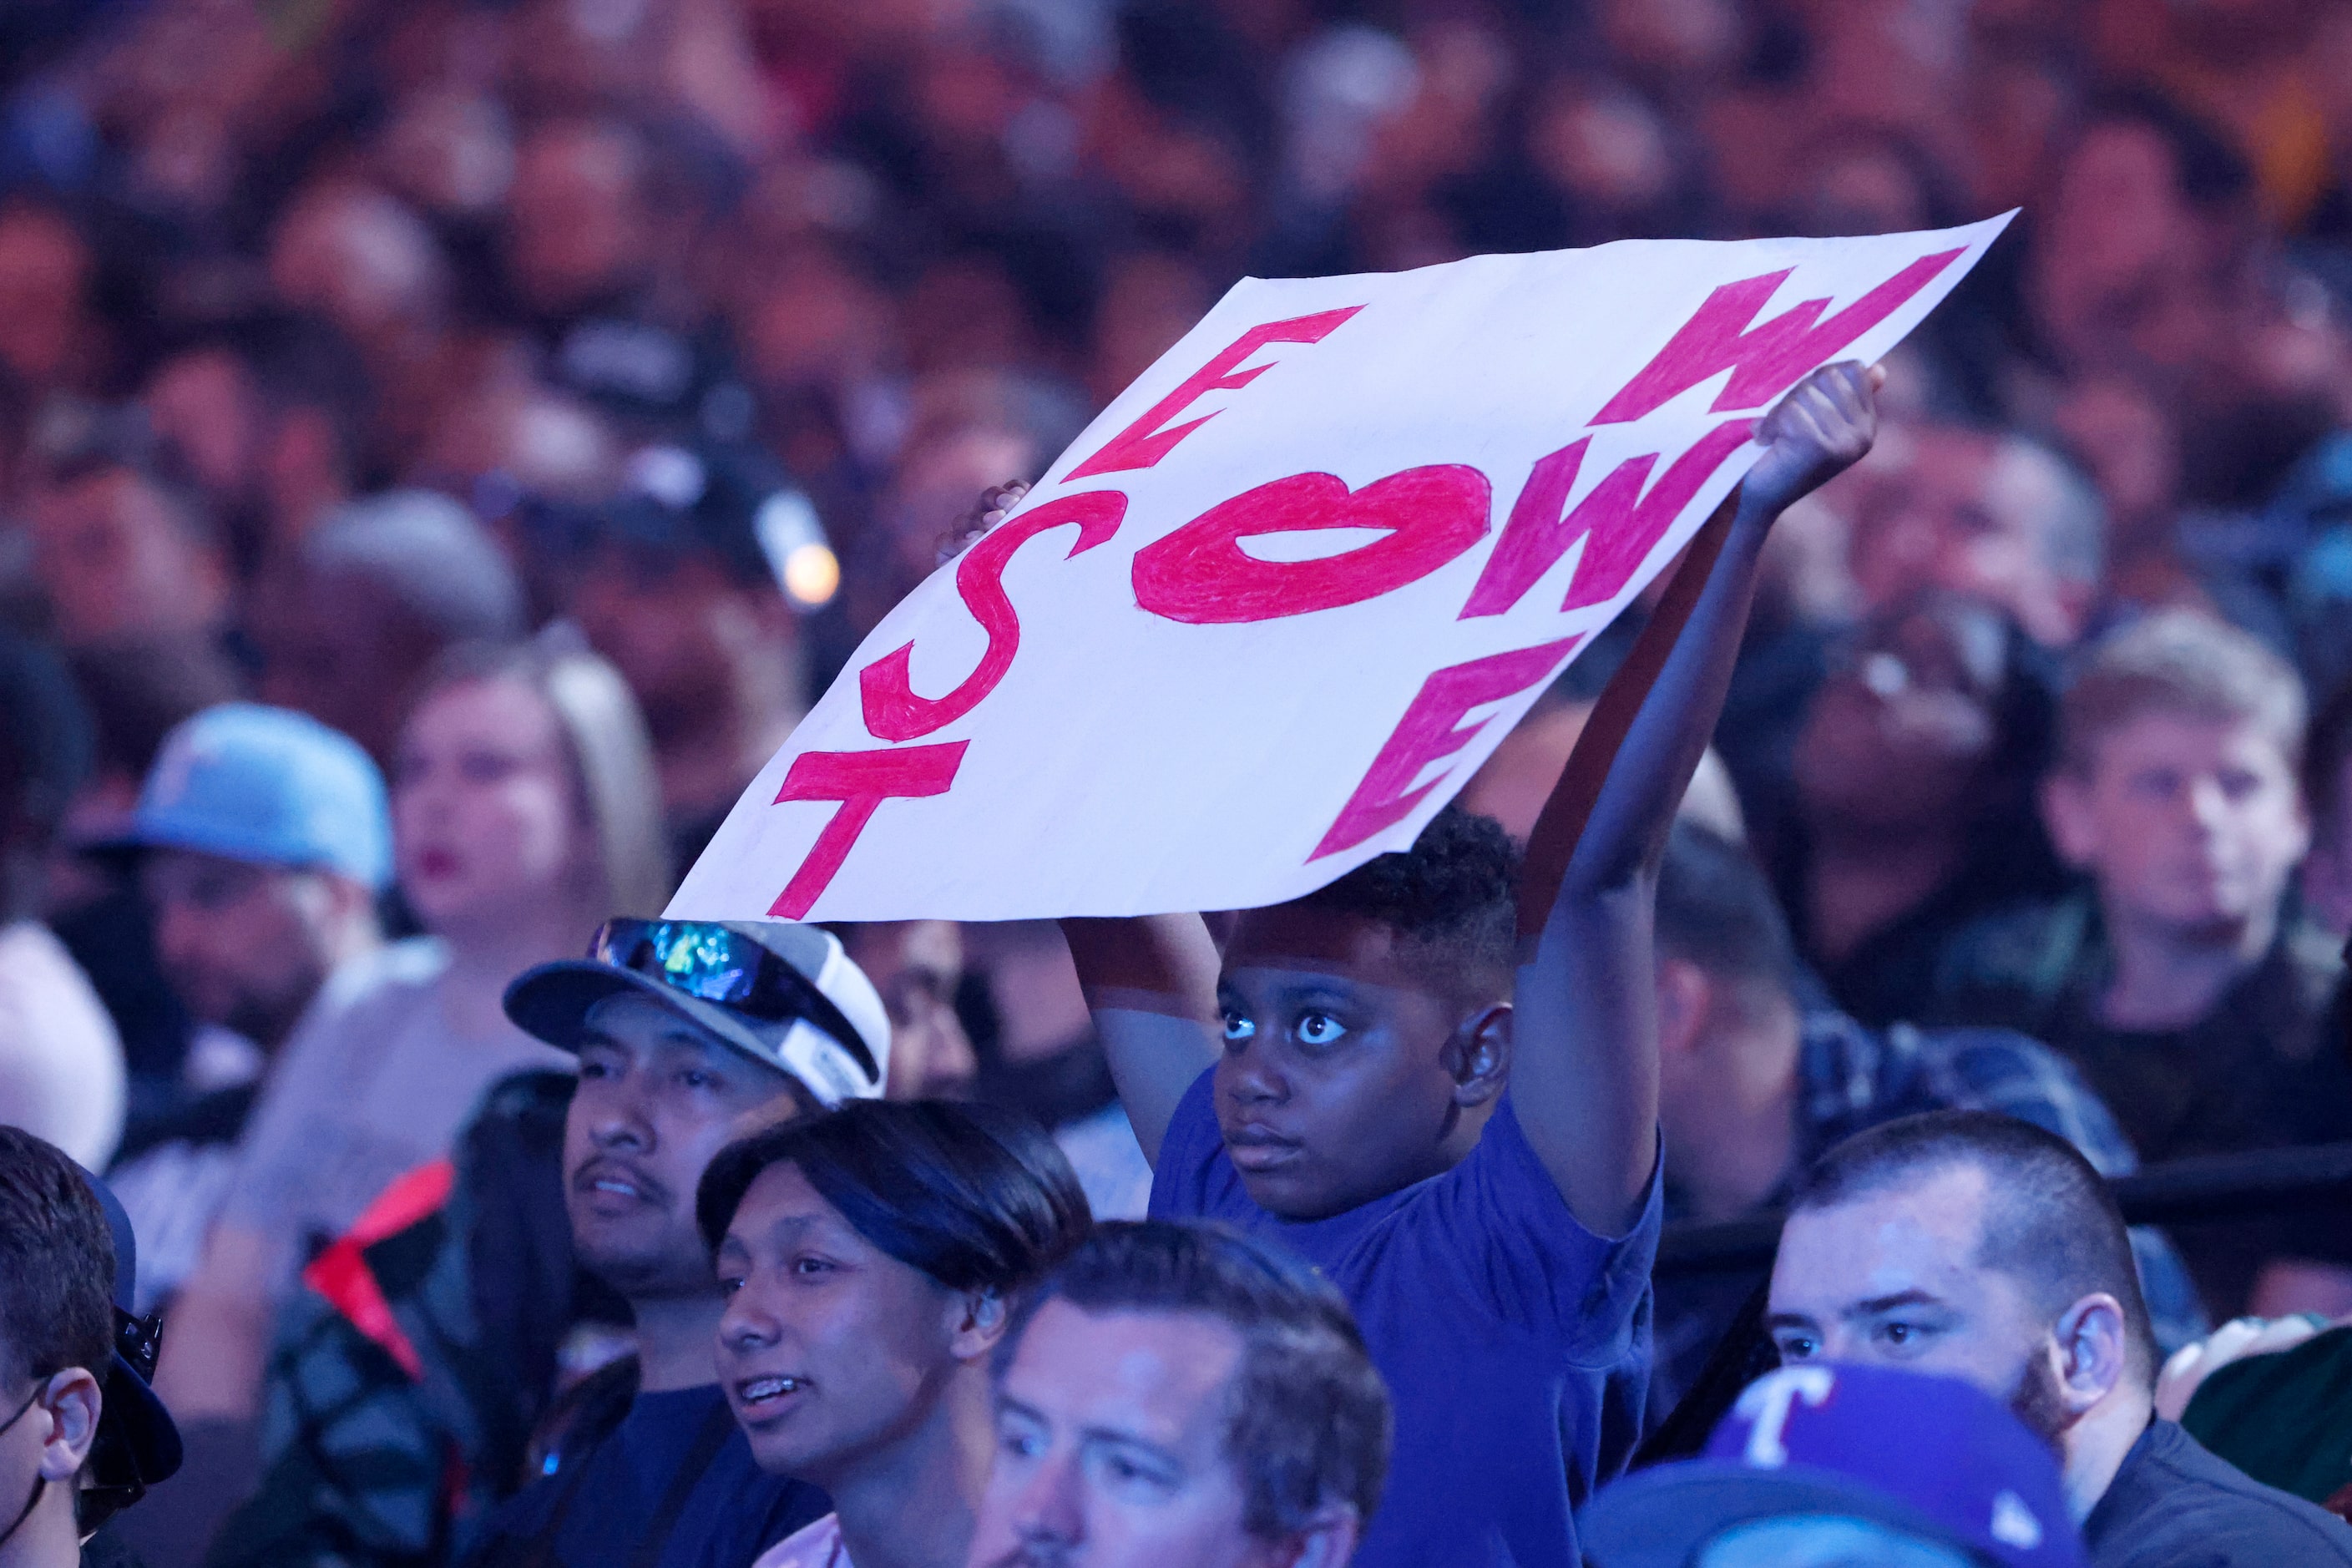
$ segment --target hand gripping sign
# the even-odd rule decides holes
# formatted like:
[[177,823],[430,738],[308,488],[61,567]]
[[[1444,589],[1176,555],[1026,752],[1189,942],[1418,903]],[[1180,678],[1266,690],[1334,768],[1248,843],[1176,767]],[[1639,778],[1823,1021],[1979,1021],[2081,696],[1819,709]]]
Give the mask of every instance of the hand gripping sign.
[[1883,357],[1967,273],[2009,219],[1946,231],[1849,239],[1621,243],[1584,251],[1483,257],[1401,274],[1241,283],[1090,426],[1003,524],[892,610],[735,807],[670,906],[677,917],[985,920],[1255,907],[1306,894],[1381,851],[1406,847],[1570,658],[1663,568],[1753,462],[1752,423],[1818,365]]

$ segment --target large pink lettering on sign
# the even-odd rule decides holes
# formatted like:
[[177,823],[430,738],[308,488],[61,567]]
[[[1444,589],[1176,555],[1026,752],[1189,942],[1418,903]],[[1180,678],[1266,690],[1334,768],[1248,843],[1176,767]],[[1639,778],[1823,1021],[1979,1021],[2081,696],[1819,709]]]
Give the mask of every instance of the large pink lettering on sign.
[[[1257,622],[1363,602],[1403,587],[1458,557],[1486,533],[1489,522],[1491,490],[1482,472],[1465,465],[1433,465],[1405,470],[1352,491],[1331,473],[1305,473],[1270,481],[1218,505],[1135,554],[1132,579],[1138,605],[1170,620],[1201,625]],[[1389,530],[1382,539],[1324,558],[1294,562],[1259,561],[1238,547],[1244,538],[1332,529]]]
[[1885,320],[1966,252],[1964,247],[1921,258],[1825,321],[1826,298],[1803,301],[1765,322],[1750,324],[1794,268],[1718,287],[1650,362],[1609,401],[1591,423],[1598,426],[1640,419],[1681,394],[1727,369],[1733,374],[1711,406],[1716,412],[1760,407],[1787,391],[1808,372],[1836,358],[1840,351]]
[[1171,428],[1161,427],[1208,391],[1244,387],[1272,367],[1273,362],[1243,369],[1234,368],[1257,351],[1276,342],[1318,343],[1363,308],[1355,305],[1254,327],[1217,354],[1065,477],[1069,480],[1150,468],[1214,415],[1214,411]]
[[839,871],[856,842],[884,801],[896,798],[922,798],[943,795],[950,788],[969,742],[958,742],[892,750],[849,752],[806,752],[794,760],[774,802],[835,801],[842,803],[769,910],[771,917],[797,920],[805,915]]
[[1607,475],[1563,517],[1560,513],[1591,438],[1583,437],[1538,460],[1459,618],[1469,619],[1505,614],[1561,558],[1579,537],[1590,534],[1562,607],[1563,612],[1614,600],[1707,479],[1748,440],[1750,422],[1740,418],[1717,426],[1670,465],[1664,475],[1643,493],[1658,454],[1630,458]]
[[1460,721],[1474,708],[1503,700],[1543,680],[1576,648],[1583,634],[1565,639],[1499,654],[1442,668],[1428,677],[1364,776],[1309,858],[1309,861],[1350,848],[1408,816],[1444,776],[1414,787],[1414,782],[1429,764],[1460,752],[1491,721],[1491,717],[1465,726]]
[[1112,489],[1060,497],[999,526],[969,550],[959,563],[956,576],[959,595],[989,637],[986,648],[974,670],[947,694],[933,700],[914,693],[910,682],[911,641],[859,671],[861,709],[867,730],[878,739],[896,742],[919,738],[965,715],[996,688],[1011,667],[1020,645],[1020,620],[1003,585],[1003,575],[1013,555],[1025,542],[1055,526],[1076,525],[1080,531],[1066,559],[1093,549],[1114,537],[1128,507],[1127,496]]

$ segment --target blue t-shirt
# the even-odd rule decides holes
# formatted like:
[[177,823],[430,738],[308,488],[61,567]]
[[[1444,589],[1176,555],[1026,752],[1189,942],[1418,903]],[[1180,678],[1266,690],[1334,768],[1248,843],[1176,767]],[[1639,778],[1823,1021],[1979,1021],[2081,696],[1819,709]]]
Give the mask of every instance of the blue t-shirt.
[[1163,1144],[1150,1205],[1154,1218],[1218,1220],[1288,1245],[1346,1294],[1394,1403],[1395,1445],[1383,1500],[1354,1561],[1358,1568],[1573,1568],[1579,1559],[1571,1511],[1622,1468],[1639,1438],[1650,1345],[1650,1276],[1662,1223],[1661,1184],[1654,1171],[1639,1221],[1622,1239],[1599,1238],[1579,1225],[1520,1129],[1507,1094],[1472,1153],[1452,1171],[1328,1219],[1294,1224],[1255,1205],[1223,1150],[1205,1072],[1181,1101]]
[[619,1425],[574,1462],[573,1473],[548,1476],[521,1491],[490,1518],[468,1563],[513,1561],[518,1545],[554,1528],[553,1560],[558,1568],[632,1568],[685,1463],[724,1421],[726,1437],[692,1485],[660,1548],[658,1568],[749,1568],[763,1552],[831,1510],[822,1489],[760,1470],[716,1384],[695,1388],[638,1394]]

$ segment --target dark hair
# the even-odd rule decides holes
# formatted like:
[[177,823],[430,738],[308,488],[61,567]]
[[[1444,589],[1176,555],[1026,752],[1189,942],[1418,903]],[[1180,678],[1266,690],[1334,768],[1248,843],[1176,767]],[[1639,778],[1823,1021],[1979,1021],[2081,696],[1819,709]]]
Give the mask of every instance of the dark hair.
[[1744,847],[1687,819],[1675,821],[1659,872],[1654,936],[1660,951],[1683,958],[1713,974],[1789,988],[1798,965],[1791,934],[1770,885]]
[[116,1261],[111,1228],[86,1173],[60,1150],[22,1129],[0,1125],[0,1348],[8,1355],[7,1374],[41,1380],[68,1367],[80,1367],[103,1380],[112,1361],[114,1327],[112,1296]]
[[1391,927],[1417,946],[1431,950],[1450,989],[1476,992],[1482,1001],[1507,996],[1517,963],[1517,895],[1520,851],[1499,822],[1449,803],[1426,825],[1410,851],[1384,853],[1296,902],[1300,906],[1354,915]]
[[1088,1313],[1158,1312],[1203,1315],[1231,1326],[1244,1342],[1243,1361],[1229,1391],[1223,1448],[1245,1491],[1245,1527],[1261,1539],[1278,1539],[1306,1528],[1318,1510],[1336,1500],[1350,1504],[1360,1521],[1369,1521],[1379,1503],[1390,1458],[1392,1425],[1389,1392],[1370,1357],[1347,1301],[1328,1281],[1291,1255],[1218,1226],[1114,1221],[1102,1225],[1022,1304],[995,1356],[999,1375],[1009,1366],[1039,1309],[1057,1298]]
[[2037,1309],[2052,1319],[2087,1294],[2105,1291],[2121,1303],[2131,1373],[2145,1381],[2153,1378],[2157,1359],[2154,1336],[2124,1217],[2104,1179],[2079,1151],[2054,1133],[2012,1116],[1985,1110],[1940,1110],[1897,1119],[1835,1143],[1800,1180],[1790,1208],[1792,1215],[1831,1207],[1920,1181],[1956,1166],[1982,1170],[1990,1186],[1974,1264],[2009,1275],[2023,1286]]
[[699,1183],[695,1213],[705,1241],[715,1254],[752,1181],[771,1166],[790,1163],[866,1241],[951,1289],[1011,1291],[1024,1288],[1055,1265],[1084,1237],[1092,1221],[1087,1200],[1065,1155],[1034,1121],[1016,1112],[984,1105],[936,1100],[898,1102],[859,1100],[816,1117],[791,1121],[738,1141],[715,1157]]

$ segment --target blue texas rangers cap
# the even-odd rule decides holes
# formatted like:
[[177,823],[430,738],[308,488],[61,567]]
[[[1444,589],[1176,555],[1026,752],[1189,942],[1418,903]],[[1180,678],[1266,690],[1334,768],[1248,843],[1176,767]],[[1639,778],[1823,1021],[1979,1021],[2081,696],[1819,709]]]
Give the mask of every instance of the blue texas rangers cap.
[[383,776],[369,755],[352,739],[299,712],[251,703],[233,702],[211,707],[184,721],[169,734],[152,766],[127,830],[93,849],[177,848],[281,867],[331,870],[377,890],[390,881],[392,864],[389,812]]
[[[1683,1568],[1709,1563],[1718,1544],[1790,1528],[1890,1536],[1943,1549],[1947,1559],[1990,1568],[2084,1568],[2086,1559],[2065,1504],[2055,1455],[2007,1408],[1971,1385],[1954,1379],[1874,1366],[1819,1363],[1782,1368],[1750,1385],[1711,1436],[1705,1458],[1660,1466],[1630,1477],[1601,1492],[1579,1522],[1588,1568]],[[1750,1560],[1733,1549],[1723,1559]]]

